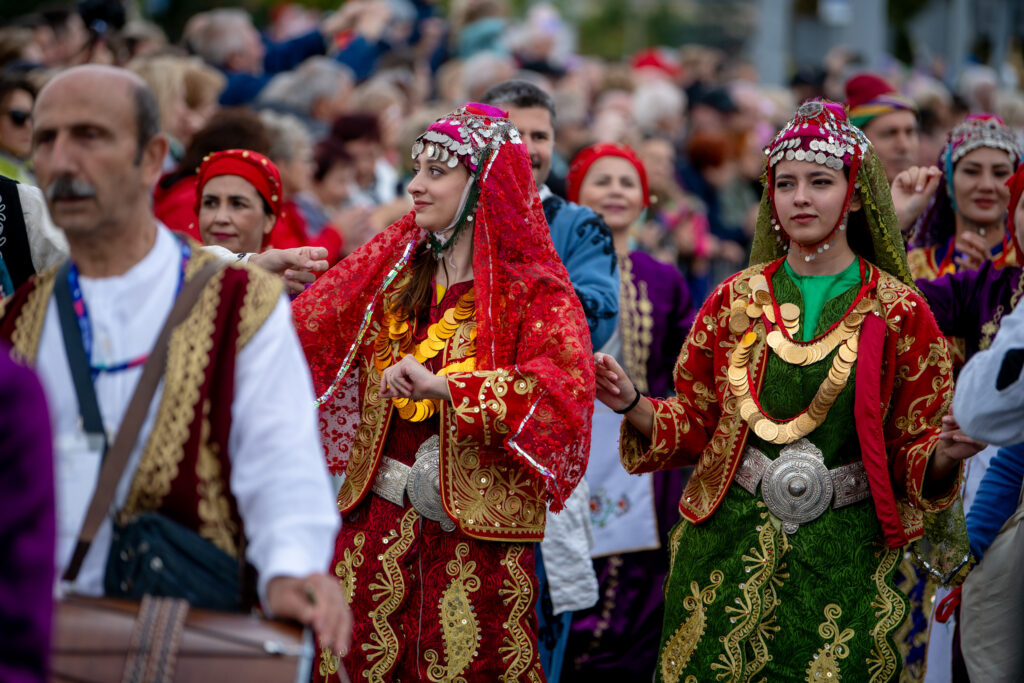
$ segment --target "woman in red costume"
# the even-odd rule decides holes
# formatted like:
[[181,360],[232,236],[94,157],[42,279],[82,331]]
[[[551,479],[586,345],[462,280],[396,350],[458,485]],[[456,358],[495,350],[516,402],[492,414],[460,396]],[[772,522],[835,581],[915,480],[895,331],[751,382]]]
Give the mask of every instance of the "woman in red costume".
[[[333,473],[346,475],[337,500],[345,518],[332,565],[358,618],[353,649],[343,663],[353,680],[544,680],[537,654],[533,543],[543,538],[546,509],[559,510],[585,470],[594,388],[587,324],[565,270],[552,247],[524,143],[500,109],[470,103],[432,124],[413,146],[414,177],[409,186],[415,210],[340,263],[295,301],[296,324],[316,383],[325,451]],[[315,679],[338,680],[339,654],[323,649]]]

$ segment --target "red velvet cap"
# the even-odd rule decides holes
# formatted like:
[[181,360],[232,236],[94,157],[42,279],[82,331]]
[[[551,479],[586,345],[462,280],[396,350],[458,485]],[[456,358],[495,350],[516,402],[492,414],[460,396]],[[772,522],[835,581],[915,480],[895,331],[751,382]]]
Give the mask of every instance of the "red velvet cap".
[[639,176],[645,208],[650,205],[650,194],[646,172],[642,162],[633,150],[624,144],[614,143],[599,143],[586,148],[579,152],[573,160],[566,179],[568,200],[572,202],[578,202],[582,183],[591,166],[602,157],[615,156],[623,158],[630,162],[636,169]]
[[227,175],[239,176],[251,184],[270,206],[275,218],[280,215],[282,203],[282,185],[279,171],[276,166],[269,158],[255,151],[239,149],[232,149],[213,153],[205,157],[198,171],[196,190],[195,212],[198,217],[204,187],[209,180],[215,177]]

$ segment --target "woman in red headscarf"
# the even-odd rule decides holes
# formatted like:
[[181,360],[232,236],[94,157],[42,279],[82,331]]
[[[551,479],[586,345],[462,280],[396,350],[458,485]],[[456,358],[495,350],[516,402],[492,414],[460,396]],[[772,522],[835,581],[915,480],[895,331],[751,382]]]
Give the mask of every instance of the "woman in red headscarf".
[[204,159],[197,175],[195,211],[198,221],[198,228],[204,245],[215,245],[223,247],[234,253],[258,253],[268,245],[270,233],[281,211],[282,201],[281,177],[277,168],[266,156],[250,150],[233,149],[213,153]]
[[[332,565],[357,616],[354,646],[343,662],[353,680],[544,680],[537,653],[533,543],[543,538],[546,508],[558,511],[583,474],[589,450],[589,430],[593,401],[593,369],[584,314],[551,243],[524,144],[502,110],[471,103],[434,122],[412,147],[415,176],[409,186],[415,210],[342,261],[297,299],[293,310],[318,393],[323,439],[330,469],[345,476],[338,500],[344,520]],[[316,679],[336,680],[340,653],[322,650]]]
[[[648,678],[656,660],[663,612],[662,586],[668,571],[668,531],[678,519],[676,508],[687,474],[683,469],[631,477],[618,463],[617,436],[622,418],[601,404],[596,405],[587,480],[591,493],[591,520],[595,543],[595,570],[599,577],[601,599],[595,607],[573,614],[572,632],[566,654],[566,669],[589,679],[612,673],[630,678]],[[696,311],[681,271],[632,248],[633,233],[651,204],[644,164],[629,146],[604,142],[584,149],[573,159],[567,178],[568,200],[589,207],[602,216],[611,231],[618,258],[620,289],[618,327],[602,351],[618,359],[643,394],[662,397],[672,393],[672,368]]]
[[[951,441],[953,426],[943,421],[950,394],[949,359],[927,307],[913,289],[884,171],[864,133],[849,124],[841,105],[808,101],[768,147],[765,188],[752,249],[751,266],[720,285],[699,311],[675,367],[675,398],[643,398],[620,365],[604,353],[597,356],[598,400],[627,416],[621,431],[621,461],[631,473],[696,465],[678,506],[684,519],[670,533],[671,567],[665,590],[665,617],[656,680],[827,680],[894,681],[903,665],[893,638],[907,614],[907,600],[892,583],[904,546],[924,534],[923,513],[947,509],[958,496],[959,461],[976,451],[976,444]],[[966,547],[965,537],[940,539],[957,570],[956,541]]]

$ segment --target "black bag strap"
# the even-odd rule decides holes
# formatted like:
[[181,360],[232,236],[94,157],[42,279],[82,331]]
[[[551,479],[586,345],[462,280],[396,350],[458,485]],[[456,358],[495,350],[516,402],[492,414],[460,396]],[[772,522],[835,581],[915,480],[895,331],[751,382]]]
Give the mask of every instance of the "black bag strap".
[[[103,462],[95,489],[84,519],[73,556],[63,576],[64,581],[73,582],[113,499],[117,485],[121,478],[144,422],[157,387],[164,372],[171,332],[186,319],[197,301],[203,288],[213,275],[225,266],[217,260],[212,259],[187,281],[175,302],[143,367],[142,375],[137,385],[115,438]],[[88,386],[93,387],[90,376]]]
[[54,290],[65,348],[77,398],[82,426],[88,440],[90,449],[99,451],[105,457],[109,444],[99,409],[90,368],[90,361],[86,356],[81,333],[73,306],[71,291],[67,281],[71,261],[66,261],[58,270]]

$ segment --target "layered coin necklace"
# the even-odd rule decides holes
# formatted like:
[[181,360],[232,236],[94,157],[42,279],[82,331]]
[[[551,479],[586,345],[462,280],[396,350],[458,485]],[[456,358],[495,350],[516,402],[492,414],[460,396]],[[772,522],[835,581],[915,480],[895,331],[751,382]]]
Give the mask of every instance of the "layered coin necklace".
[[[767,442],[779,445],[790,444],[808,435],[823,423],[830,409],[846,385],[857,356],[861,323],[874,306],[870,299],[862,298],[848,315],[828,333],[813,343],[801,344],[791,341],[799,332],[800,308],[789,302],[775,308],[765,276],[759,273],[749,280],[751,292],[746,300],[739,298],[732,303],[729,321],[730,331],[742,337],[731,354],[728,375],[731,391],[737,398],[739,415],[746,421],[757,436]],[[765,341],[775,354],[789,365],[807,366],[822,360],[838,348],[827,376],[807,408],[792,419],[781,421],[771,418],[764,413],[754,389],[749,367],[753,344],[758,339],[753,327],[755,321],[767,320]],[[785,333],[778,327],[777,318],[781,319]]]
[[[411,354],[418,362],[423,363],[439,354],[463,323],[471,325],[468,334],[470,342],[465,359],[445,366],[437,375],[445,375],[455,372],[469,372],[476,369],[475,349],[476,327],[472,320],[475,313],[475,290],[471,288],[461,296],[453,307],[447,309],[439,321],[429,326],[426,338],[417,343],[413,341],[413,330],[406,315],[394,313],[386,314],[375,342],[375,364],[378,371],[382,372],[391,365],[394,359],[394,348],[397,344],[398,357],[401,358]],[[414,422],[421,422],[433,416],[440,409],[440,401],[436,399],[413,400],[396,396],[392,400],[401,418]]]

